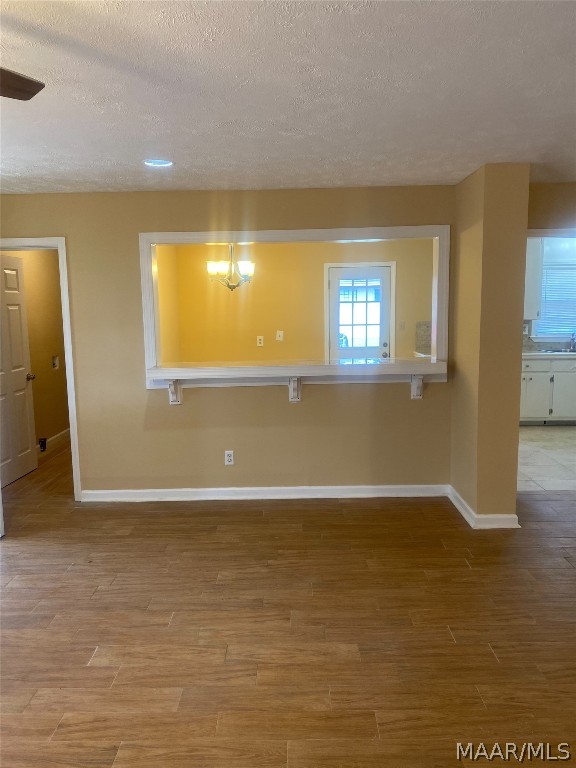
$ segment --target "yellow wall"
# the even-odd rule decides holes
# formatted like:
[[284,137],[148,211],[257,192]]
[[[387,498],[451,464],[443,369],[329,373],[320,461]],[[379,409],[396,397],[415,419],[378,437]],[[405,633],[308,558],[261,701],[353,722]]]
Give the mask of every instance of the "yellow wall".
[[[27,309],[31,370],[36,376],[33,386],[33,395],[36,438],[43,437],[50,438],[69,428],[65,368],[58,254],[56,250],[39,250],[37,251],[12,251],[4,253],[22,258]],[[60,364],[59,369],[52,369],[52,356],[59,356]]]
[[159,324],[160,346],[163,362],[182,360],[181,351],[180,326],[179,277],[179,263],[175,246],[159,246],[158,250],[158,263],[162,265],[161,277],[156,273],[158,292],[158,312],[160,320]]
[[[324,361],[324,281],[324,265],[328,263],[359,262],[394,262],[396,266],[396,356],[413,358],[416,335],[416,321],[431,320],[432,264],[432,241],[420,239],[374,243],[341,244],[337,243],[303,243],[253,244],[245,252],[256,264],[256,274],[251,282],[232,292],[207,277],[206,264],[208,260],[227,259],[227,247],[207,245],[157,246],[161,342],[162,363],[185,362],[250,361],[263,364],[270,361]],[[264,347],[256,347],[256,335],[264,335]],[[284,342],[275,341],[276,330],[284,331]],[[236,258],[241,258],[242,249],[239,245]]]
[[[417,484],[448,482],[450,469],[450,387],[444,384],[427,385],[423,401],[410,401],[408,384],[305,385],[301,404],[289,404],[287,387],[186,389],[182,406],[169,406],[166,390],[150,391],[145,389],[138,232],[317,228],[453,224],[453,187],[388,188],[206,192],[5,195],[2,201],[2,233],[4,237],[65,236],[68,259],[82,485],[84,489],[152,488],[290,485]],[[235,466],[223,467],[223,450],[235,449]]]

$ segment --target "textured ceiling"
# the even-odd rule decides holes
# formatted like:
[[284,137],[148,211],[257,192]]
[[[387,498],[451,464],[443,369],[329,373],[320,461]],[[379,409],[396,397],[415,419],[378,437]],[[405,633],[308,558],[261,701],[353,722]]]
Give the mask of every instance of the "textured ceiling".
[[[128,0],[112,2],[17,2],[2,0],[2,66],[44,81],[47,87],[29,103],[2,99],[0,119],[3,193],[128,190],[355,186],[456,183],[486,162],[531,162],[534,181],[576,181],[576,3],[551,0],[527,2],[410,2],[276,1],[173,2]],[[146,157],[172,158],[175,167],[161,171],[144,168]]]

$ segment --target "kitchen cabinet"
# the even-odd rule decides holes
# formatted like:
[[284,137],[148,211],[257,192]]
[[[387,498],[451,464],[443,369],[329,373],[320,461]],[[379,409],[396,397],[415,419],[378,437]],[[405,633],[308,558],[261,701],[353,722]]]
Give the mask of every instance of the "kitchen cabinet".
[[571,419],[576,419],[576,371],[574,372],[554,372],[553,379],[553,390],[552,419],[558,419],[562,418]]
[[576,355],[561,359],[549,354],[540,358],[533,355],[528,359],[524,358],[522,365],[520,415],[522,421],[576,421]]
[[535,320],[540,318],[543,265],[542,238],[528,238],[527,244],[526,259],[524,306],[524,320]]
[[572,420],[576,420],[576,355],[563,359],[552,359],[552,364],[553,382],[552,419]]
[[552,406],[552,396],[551,377],[550,373],[536,372],[524,373],[522,377],[521,402],[520,410],[521,412],[521,418],[537,418],[541,419],[550,417],[550,410]]

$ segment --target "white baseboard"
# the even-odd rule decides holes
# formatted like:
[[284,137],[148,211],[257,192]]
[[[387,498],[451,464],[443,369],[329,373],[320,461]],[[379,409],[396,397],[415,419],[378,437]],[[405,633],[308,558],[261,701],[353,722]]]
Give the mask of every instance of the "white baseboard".
[[46,451],[40,451],[39,445],[36,446],[38,455],[44,456],[48,453],[61,445],[70,441],[70,429],[68,428],[47,439]]
[[479,515],[467,504],[451,485],[381,485],[379,486],[316,486],[196,488],[89,490],[82,490],[80,500],[84,502],[151,502],[196,501],[273,500],[347,498],[396,498],[448,497],[471,527],[475,529],[520,528],[516,514],[493,514]]
[[485,530],[487,529],[520,528],[517,515],[515,514],[479,514],[474,511],[453,487],[450,485],[448,496],[450,500],[473,529]]
[[447,496],[449,487],[444,485],[385,485],[381,486],[313,486],[257,487],[196,488],[150,489],[84,490],[81,494],[81,501],[94,502],[148,502],[152,501],[265,500],[298,499],[398,497],[416,497]]

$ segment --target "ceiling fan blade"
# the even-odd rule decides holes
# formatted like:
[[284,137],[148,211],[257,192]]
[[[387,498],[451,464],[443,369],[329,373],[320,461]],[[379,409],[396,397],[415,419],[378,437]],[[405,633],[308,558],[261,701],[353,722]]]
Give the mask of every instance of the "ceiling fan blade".
[[0,67],[0,96],[21,100],[29,100],[45,87],[45,84],[39,81]]

